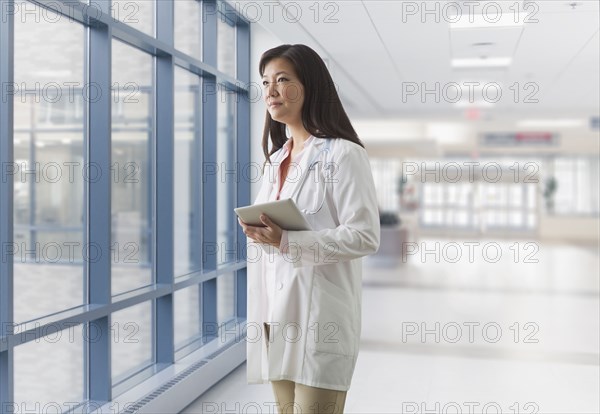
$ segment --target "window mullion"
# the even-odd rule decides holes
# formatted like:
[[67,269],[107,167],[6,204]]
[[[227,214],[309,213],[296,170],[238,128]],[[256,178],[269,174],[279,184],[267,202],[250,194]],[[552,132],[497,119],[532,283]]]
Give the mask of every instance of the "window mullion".
[[[13,321],[13,263],[12,256],[6,260],[0,260],[0,340],[5,339],[4,345],[0,343],[0,407],[5,407],[14,400],[14,392],[13,381],[14,377],[13,360],[13,350],[10,342],[11,328]],[[14,81],[14,13],[4,12],[0,22],[0,85],[12,85]],[[8,94],[0,100],[0,165],[5,166],[12,165],[13,159],[13,113],[14,107],[13,97]],[[13,182],[12,178],[0,181],[0,246],[10,246],[13,240]],[[4,11],[13,10],[14,4],[13,0],[0,0],[0,10]]]
[[[202,235],[202,267],[204,272],[214,270],[217,266],[217,257],[219,246],[217,246],[217,184],[218,174],[207,174],[207,168],[203,168]],[[202,166],[216,165],[217,153],[216,137],[217,133],[217,87],[216,76],[207,75],[201,79],[201,91],[203,98],[201,151]],[[202,61],[217,68],[217,23],[216,2],[212,0],[203,0],[202,5]],[[217,280],[215,278],[203,283],[200,288],[201,298],[202,335],[207,341],[217,336]]]
[[[90,100],[87,131],[86,165],[96,166],[101,173],[96,180],[86,180],[87,208],[87,245],[96,247],[101,252],[96,259],[87,263],[88,299],[90,304],[111,305],[111,259],[110,255],[111,241],[111,136],[111,51],[112,37],[110,28],[103,25],[94,25],[88,28],[89,38],[88,52],[89,84],[102,91],[97,99]],[[110,401],[112,397],[110,324],[110,315],[89,322],[95,332],[99,332],[98,337],[86,344],[88,355],[88,399],[96,401]],[[110,0],[99,0],[95,3],[105,14],[110,14]]]
[[[156,186],[154,194],[155,206],[155,254],[155,283],[173,284],[174,278],[174,206],[173,202],[174,192],[174,71],[172,55],[156,57],[155,88],[155,107],[156,131],[154,139],[155,145],[155,177],[154,181]],[[155,303],[155,327],[154,331],[155,355],[156,364],[172,364],[174,360],[174,323],[173,292],[158,298]],[[174,9],[173,2],[157,1],[156,6],[157,38],[167,44],[173,45],[174,35]]]

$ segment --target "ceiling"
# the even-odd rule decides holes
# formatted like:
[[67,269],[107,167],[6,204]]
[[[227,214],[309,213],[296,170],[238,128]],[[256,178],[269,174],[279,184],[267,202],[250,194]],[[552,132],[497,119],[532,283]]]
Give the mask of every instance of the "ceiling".
[[[448,1],[428,2],[380,0],[368,1],[280,1],[277,6],[262,6],[261,15],[245,10],[252,18],[285,43],[304,43],[314,48],[327,62],[345,107],[351,117],[362,119],[434,118],[457,120],[478,118],[498,121],[534,117],[575,117],[586,118],[599,115],[600,78],[599,2],[595,0],[571,2],[557,0],[529,2],[517,1],[495,1],[464,2]],[[457,58],[478,58],[511,57],[510,65],[498,68],[456,68],[450,63]],[[483,9],[488,27],[473,28],[467,19],[472,16],[475,22],[481,20]],[[499,27],[491,22],[508,20],[524,21],[519,26]],[[450,22],[460,18],[469,28],[451,28]],[[486,87],[484,91],[463,82],[474,82]],[[238,8],[244,14],[244,5]]]

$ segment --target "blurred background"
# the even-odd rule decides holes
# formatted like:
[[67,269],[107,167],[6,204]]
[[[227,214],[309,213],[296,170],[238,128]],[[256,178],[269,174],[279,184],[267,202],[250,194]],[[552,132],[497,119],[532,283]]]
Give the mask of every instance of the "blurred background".
[[[377,189],[382,225],[380,250],[364,260],[363,291],[363,329],[360,355],[346,405],[347,413],[493,412],[588,413],[599,412],[599,188],[600,23],[598,2],[529,1],[433,2],[389,1],[326,2],[283,2],[273,9],[270,20],[265,10],[252,35],[252,80],[259,83],[258,62],[262,52],[281,43],[303,43],[312,47],[325,59],[346,110],[368,152]],[[208,393],[185,411],[191,413],[212,401],[252,401],[253,388],[239,397],[244,375],[240,366],[237,377]],[[253,160],[263,160],[260,146],[265,110],[262,101],[252,106]],[[253,18],[254,9],[248,5],[237,7]]]
[[[0,154],[3,165],[1,217],[2,245],[0,308],[0,405],[40,412],[58,405],[60,412],[123,411],[134,406],[142,412],[266,412],[274,401],[270,385],[246,385],[245,341],[217,340],[240,330],[245,318],[245,245],[232,212],[234,206],[249,204],[257,194],[259,182],[205,168],[213,163],[235,172],[235,164],[263,163],[261,143],[266,107],[262,100],[258,64],[262,52],[284,43],[310,45],[325,60],[350,118],[369,155],[380,208],[381,246],[377,253],[364,259],[361,349],[345,408],[348,413],[423,413],[427,412],[600,413],[599,186],[600,168],[600,4],[596,1],[274,1],[138,1],[58,2],[1,0],[2,84],[15,83],[11,94],[3,87],[2,111],[4,126],[0,125]],[[95,172],[88,163],[101,160],[109,196],[92,216]],[[99,118],[90,84],[105,78],[93,63],[105,61],[109,72],[98,99],[110,115]],[[90,241],[105,246],[104,267],[90,266]],[[109,339],[90,346],[95,321],[108,330]],[[110,235],[99,240],[93,217],[106,217]],[[107,156],[94,153],[90,142],[109,142]],[[110,124],[107,135],[90,127],[98,119]],[[170,194],[173,201],[164,214],[159,194]],[[171,110],[160,111],[160,97],[170,95]],[[220,251],[208,260],[206,246],[212,242]],[[110,44],[94,43],[97,32]]]

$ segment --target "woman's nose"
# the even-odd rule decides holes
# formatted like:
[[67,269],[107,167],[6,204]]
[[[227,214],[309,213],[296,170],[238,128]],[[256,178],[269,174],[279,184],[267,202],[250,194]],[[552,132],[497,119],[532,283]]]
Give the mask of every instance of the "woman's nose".
[[266,97],[275,96],[279,95],[276,87],[276,84],[272,83],[270,83],[266,88]]

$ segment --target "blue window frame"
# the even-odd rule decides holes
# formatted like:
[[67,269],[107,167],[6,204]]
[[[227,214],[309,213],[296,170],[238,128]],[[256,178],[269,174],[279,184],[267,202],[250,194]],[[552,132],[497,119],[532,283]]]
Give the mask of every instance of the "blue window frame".
[[[175,20],[177,9],[173,1],[144,0],[137,20],[120,2],[97,0],[91,2],[19,0],[0,0],[0,84],[16,86],[3,91],[0,101],[0,164],[3,172],[0,189],[0,407],[48,401],[107,402],[201,347],[214,343],[224,325],[241,324],[246,318],[246,282],[245,237],[234,221],[232,208],[250,203],[250,182],[237,178],[241,167],[250,163],[250,110],[248,97],[250,86],[250,24],[224,3],[216,0],[189,0],[184,7],[194,30],[176,33]],[[52,151],[79,158],[83,179],[71,181],[63,188],[26,183],[39,178],[34,164]],[[70,362],[64,373],[74,380],[69,392],[43,395],[24,366],[45,361],[50,372],[54,361]],[[45,88],[19,88],[15,81],[52,83],[53,77],[79,73],[82,81],[68,83],[70,100],[44,95],[40,104],[29,106],[40,113],[23,121],[22,103],[48,93]],[[79,236],[83,252],[53,262],[39,261],[38,253],[26,253],[24,262],[16,256],[16,235],[22,233],[24,251],[32,252],[27,243],[41,242],[41,249]],[[48,49],[47,59],[34,70],[23,69],[19,48],[27,42],[20,11],[42,19],[32,27],[31,38]],[[55,281],[71,268],[76,269],[76,302],[56,302],[68,290]],[[45,288],[34,290],[15,282],[15,268],[24,265],[31,271],[51,276],[32,280]],[[54,218],[50,203],[60,207],[75,195],[79,207],[71,207],[63,222]],[[82,55],[63,68],[51,68],[57,54],[72,54],[73,47]],[[60,40],[60,19],[79,35]],[[34,36],[45,22],[58,36]],[[40,312],[20,315],[21,305],[41,306]],[[14,169],[21,161],[26,170],[24,186]],[[51,341],[76,336],[84,340],[67,340],[62,348]],[[215,173],[210,164],[231,173]],[[40,350],[49,356],[31,360]],[[42,162],[41,170],[50,165],[52,159]],[[50,300],[55,308],[42,307]],[[51,179],[41,174],[42,183]],[[92,256],[91,247],[101,253]]]

